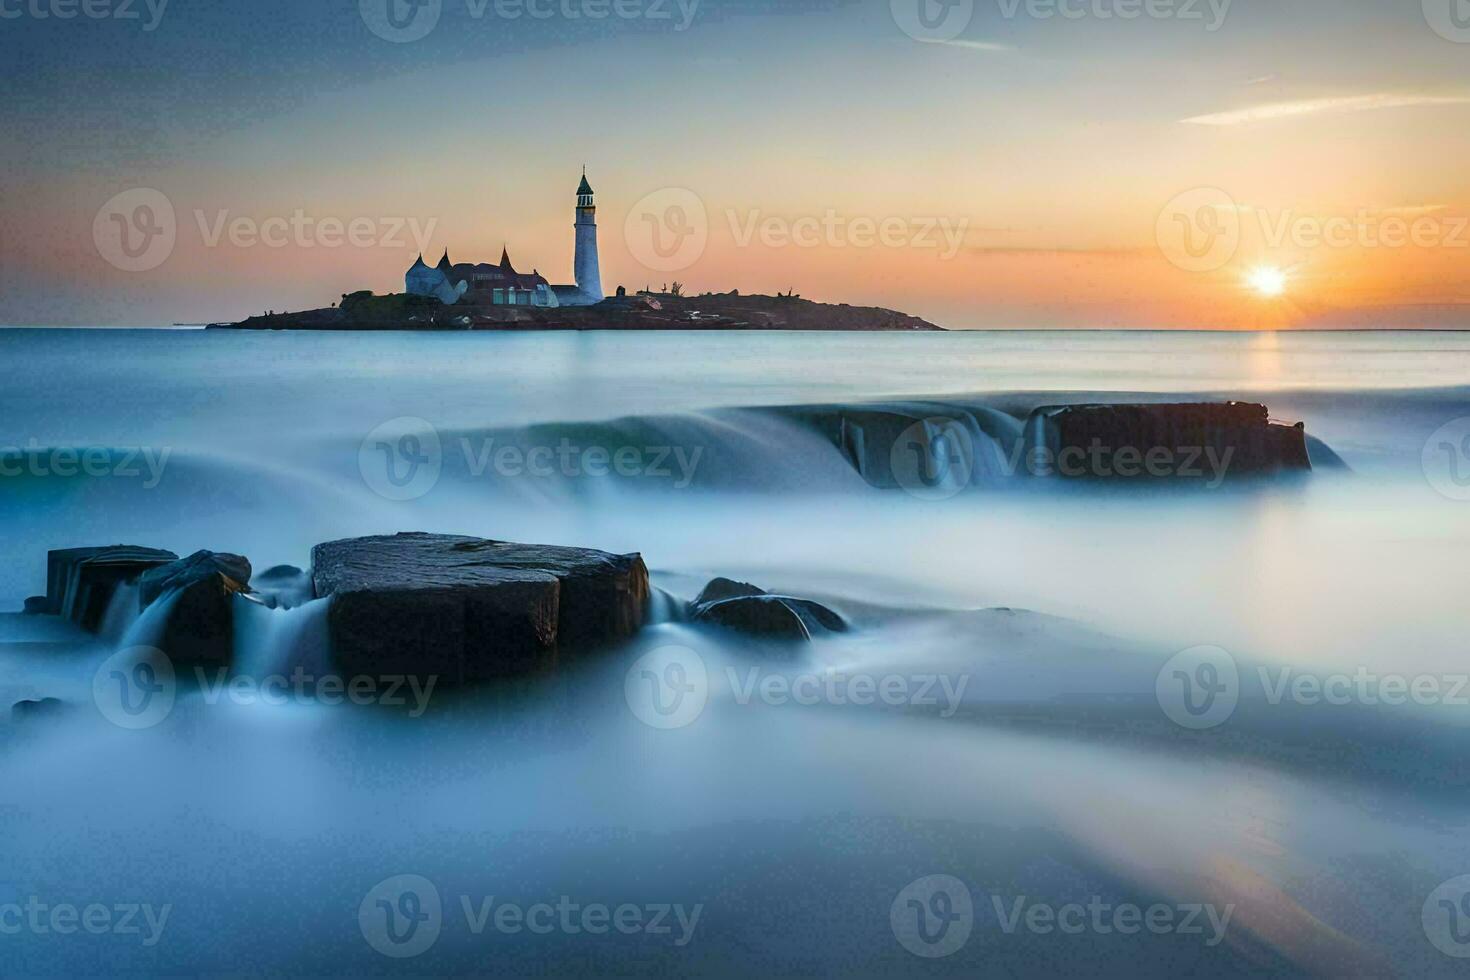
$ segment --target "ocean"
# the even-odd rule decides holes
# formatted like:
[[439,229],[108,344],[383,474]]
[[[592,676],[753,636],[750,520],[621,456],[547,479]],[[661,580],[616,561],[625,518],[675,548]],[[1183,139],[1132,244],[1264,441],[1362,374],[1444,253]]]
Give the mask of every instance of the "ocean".
[[[0,711],[22,698],[59,697],[73,712],[0,724],[0,941],[8,974],[211,973],[753,976],[1257,975],[1261,972],[1454,976],[1469,949],[1470,695],[1464,557],[1470,550],[1470,333],[957,332],[942,334],[620,333],[372,334],[0,329],[6,375],[0,431]],[[97,637],[18,610],[44,589],[47,550],[114,543],[244,554],[256,569],[307,565],[317,542],[424,530],[643,554],[657,592],[650,624],[628,645],[512,691],[442,692],[398,708],[184,689],[155,725],[129,729],[102,707],[96,680],[148,627],[121,607]],[[1015,472],[1014,442],[1033,409],[1078,402],[1256,401],[1312,438],[1310,475],[1165,486],[1051,479]],[[827,604],[852,628],[780,650],[684,620],[683,607],[716,575]],[[320,603],[237,613],[238,666],[256,679],[327,670]],[[939,479],[905,479],[899,449],[843,443],[856,420],[877,413],[943,429],[962,446]],[[698,711],[650,714],[640,682],[698,669]],[[138,932],[67,930],[54,908],[135,907]]]

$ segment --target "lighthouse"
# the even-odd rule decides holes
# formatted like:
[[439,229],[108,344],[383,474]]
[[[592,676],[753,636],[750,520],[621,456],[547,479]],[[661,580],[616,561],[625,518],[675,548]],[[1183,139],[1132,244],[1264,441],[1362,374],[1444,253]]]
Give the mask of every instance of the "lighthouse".
[[600,275],[594,193],[587,179],[585,169],[577,193],[574,272],[576,286],[586,304],[600,303],[604,298]]

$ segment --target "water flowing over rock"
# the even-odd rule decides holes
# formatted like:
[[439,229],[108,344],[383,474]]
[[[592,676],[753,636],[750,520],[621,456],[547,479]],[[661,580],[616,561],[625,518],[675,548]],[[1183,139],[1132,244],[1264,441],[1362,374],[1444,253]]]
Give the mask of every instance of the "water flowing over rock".
[[[1216,404],[1073,405],[1038,409],[1027,424],[1032,448],[1045,449],[1056,462],[1057,475],[1106,479],[1147,477],[1181,479],[1204,478],[1212,468],[1218,478],[1261,475],[1293,470],[1311,470],[1304,424],[1292,426],[1271,422],[1267,406],[1238,402]],[[1066,462],[1068,452],[1077,463],[1070,467]]]
[[648,572],[639,554],[619,556],[585,549],[519,544],[457,536],[408,533],[325,543],[312,550],[315,595],[332,599],[328,618],[334,661],[344,673],[368,675],[406,674],[439,676],[441,683],[467,683],[537,673],[555,666],[559,656],[628,638],[642,627],[649,595]]
[[101,627],[114,592],[120,585],[134,581],[147,571],[178,559],[173,552],[128,545],[53,550],[48,553],[46,613],[63,616],[90,632],[97,632]]
[[187,558],[149,570],[139,580],[139,606],[145,610],[164,595],[178,594],[160,637],[159,648],[175,662],[214,666],[227,666],[232,663],[234,650],[234,595],[248,590],[252,572],[250,561],[240,556],[200,550]]
[[825,632],[845,632],[848,626],[841,616],[824,606],[811,600],[772,595],[753,585],[718,577],[706,585],[689,609],[691,621],[714,624],[750,635],[768,638],[809,641],[813,635]]
[[269,608],[294,608],[314,600],[310,573],[291,565],[278,565],[256,574],[252,582],[252,596]]

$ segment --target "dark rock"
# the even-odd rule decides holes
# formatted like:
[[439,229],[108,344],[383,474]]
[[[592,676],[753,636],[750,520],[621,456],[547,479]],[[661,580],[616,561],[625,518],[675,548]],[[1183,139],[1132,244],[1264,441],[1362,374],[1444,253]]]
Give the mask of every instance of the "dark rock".
[[810,640],[813,634],[825,631],[844,632],[849,628],[840,615],[815,601],[785,596],[771,595],[753,585],[724,578],[716,578],[706,585],[689,609],[691,621],[710,623],[751,635],[778,639]]
[[23,612],[28,615],[41,615],[50,613],[50,607],[49,598],[42,596],[28,597],[24,603]]
[[647,569],[638,554],[619,556],[583,549],[517,544],[459,536],[402,534],[331,542],[312,549],[314,595],[332,599],[328,617],[333,656],[345,673],[438,675],[442,683],[463,683],[535,673],[555,666],[558,656],[631,637],[643,624],[649,589]]
[[693,621],[717,625],[750,635],[768,638],[808,641],[812,638],[810,631],[802,619],[792,607],[777,597],[765,595],[733,598],[712,603],[694,610]]
[[[1034,447],[1044,447],[1059,461],[1065,452],[1089,454],[1095,446],[1105,450],[1107,463],[1096,472],[1089,462],[1079,468],[1057,467],[1061,476],[1105,479],[1126,478],[1211,479],[1218,475],[1208,461],[1212,458],[1224,465],[1220,477],[1238,477],[1312,468],[1303,424],[1291,426],[1271,422],[1267,407],[1257,404],[1233,402],[1225,403],[1113,405],[1079,405],[1037,409],[1027,426]],[[1142,465],[1142,457],[1155,450],[1166,450],[1171,462],[1154,474]],[[1117,472],[1122,449],[1138,460],[1127,465],[1133,477]]]
[[765,591],[749,583],[738,582],[724,577],[717,577],[709,582],[694,601],[694,606],[698,607],[730,599],[768,595]]
[[149,570],[176,560],[178,556],[171,552],[134,546],[119,545],[115,546],[55,550],[48,553],[46,612],[66,617],[88,631],[96,632],[100,627],[113,594],[120,585],[134,581]]
[[233,660],[234,609],[233,595],[248,591],[252,570],[249,561],[241,556],[200,551],[188,557],[148,571],[139,580],[140,607],[145,609],[166,595],[178,593],[158,645],[176,663],[227,667]]
[[67,710],[68,706],[59,699],[47,697],[37,700],[23,700],[14,704],[11,710],[11,716],[12,722],[19,723],[38,718],[47,718],[59,716]]

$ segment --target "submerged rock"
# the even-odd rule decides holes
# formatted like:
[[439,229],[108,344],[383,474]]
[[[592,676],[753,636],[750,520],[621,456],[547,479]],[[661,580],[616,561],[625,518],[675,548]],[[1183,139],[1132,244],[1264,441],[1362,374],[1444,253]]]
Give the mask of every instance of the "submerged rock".
[[48,614],[50,610],[50,604],[48,598],[44,596],[33,596],[24,600],[23,613],[27,615],[39,615]]
[[136,580],[147,571],[178,559],[172,552],[135,546],[116,545],[112,546],[52,550],[48,554],[46,613],[63,616],[90,632],[98,632],[112,598],[119,586]]
[[214,666],[228,666],[233,661],[234,612],[233,595],[248,591],[252,571],[250,562],[241,556],[200,551],[188,557],[150,570],[138,580],[140,605],[143,610],[166,595],[178,593],[165,624],[159,646],[174,662]]
[[55,698],[48,697],[37,700],[23,700],[14,704],[11,710],[11,722],[20,723],[39,718],[47,718],[60,716],[68,710],[68,706],[62,701]]
[[252,584],[253,598],[270,608],[294,608],[314,599],[310,573],[292,565],[277,565],[255,575]]
[[345,540],[318,545],[312,553],[314,595],[331,598],[328,620],[334,660],[347,673],[436,675],[445,683],[463,683],[535,673],[553,667],[560,655],[628,638],[641,628],[649,595],[648,573],[640,555],[613,555],[593,550],[509,543],[468,537],[413,533]]
[[792,597],[772,595],[753,585],[724,578],[716,578],[707,584],[690,607],[690,619],[695,622],[710,623],[758,637],[805,641],[822,632],[845,632],[848,627],[840,615],[817,602]]
[[1312,468],[1304,426],[1271,422],[1266,406],[1231,401],[1227,403],[1109,405],[1074,405],[1037,409],[1028,423],[1028,451],[1045,453],[1045,475],[1091,479],[1135,479],[1208,480],[1215,483],[1225,479]]

